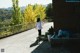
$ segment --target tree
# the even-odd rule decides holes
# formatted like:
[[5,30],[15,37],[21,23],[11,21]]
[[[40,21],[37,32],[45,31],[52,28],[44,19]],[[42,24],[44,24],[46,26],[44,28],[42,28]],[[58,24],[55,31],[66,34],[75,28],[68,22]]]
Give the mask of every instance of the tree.
[[45,10],[46,8],[45,7],[41,5],[36,5],[38,4],[34,5],[30,5],[30,3],[26,8],[24,12],[24,18],[25,22],[30,22],[28,23],[33,22],[35,23],[38,15],[39,17],[40,15],[41,20],[42,20],[46,17]]
[[46,10],[46,16],[50,18],[52,18],[53,14],[52,7],[52,3],[51,3],[47,5]]
[[[40,5],[36,4],[35,6],[34,4],[34,11],[37,16],[39,15],[42,21],[46,16],[46,14],[45,11],[46,13],[46,8],[42,5]],[[37,18],[37,17],[36,16],[36,18]]]
[[24,12],[24,21],[25,23],[28,22],[26,23],[30,22],[34,22],[35,16],[36,16],[33,9],[33,6],[29,4],[26,8]]
[[22,18],[21,12],[19,7],[18,4],[18,0],[12,0],[13,5],[13,9],[12,13],[13,23],[14,25],[19,24],[21,24],[23,19]]

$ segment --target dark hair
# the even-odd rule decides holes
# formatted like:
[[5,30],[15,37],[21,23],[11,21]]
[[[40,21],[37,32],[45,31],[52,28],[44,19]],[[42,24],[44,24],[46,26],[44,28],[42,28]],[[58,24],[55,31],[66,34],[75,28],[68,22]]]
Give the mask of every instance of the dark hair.
[[40,20],[40,18],[37,18],[37,22],[41,21]]

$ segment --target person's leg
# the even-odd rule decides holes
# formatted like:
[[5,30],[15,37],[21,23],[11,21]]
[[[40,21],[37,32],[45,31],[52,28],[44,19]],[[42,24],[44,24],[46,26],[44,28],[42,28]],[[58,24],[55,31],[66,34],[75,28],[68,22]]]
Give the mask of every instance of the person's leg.
[[38,38],[37,38],[40,42],[41,38],[40,40],[41,33],[41,30],[38,30]]
[[37,30],[39,31],[39,34],[38,34],[40,38],[41,34],[41,30]]

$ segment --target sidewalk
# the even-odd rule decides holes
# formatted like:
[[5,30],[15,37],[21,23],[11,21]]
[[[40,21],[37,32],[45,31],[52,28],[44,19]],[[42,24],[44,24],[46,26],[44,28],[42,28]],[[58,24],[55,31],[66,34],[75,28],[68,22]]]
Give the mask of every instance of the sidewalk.
[[[35,49],[39,46],[40,46],[40,45],[36,45],[36,46],[30,48],[30,45],[36,41],[36,37],[39,36],[36,34],[38,34],[36,29],[35,28],[30,30],[14,35],[0,40],[0,52],[1,53],[1,49],[2,51],[4,48],[4,52],[2,53],[30,53],[34,52]],[[44,24],[42,32],[42,34],[46,34],[44,33],[47,32],[47,30],[53,25],[52,21],[51,23],[48,23]],[[42,44],[44,42],[40,43]]]

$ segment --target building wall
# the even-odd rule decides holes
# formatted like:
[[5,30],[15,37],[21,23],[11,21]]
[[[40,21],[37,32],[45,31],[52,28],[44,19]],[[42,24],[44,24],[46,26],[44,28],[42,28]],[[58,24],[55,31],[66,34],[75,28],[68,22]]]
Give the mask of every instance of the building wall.
[[80,32],[80,2],[67,2],[64,0],[52,0],[53,2],[53,12],[54,20],[53,18],[54,26],[55,31],[62,28],[63,29],[68,29],[73,32]]

